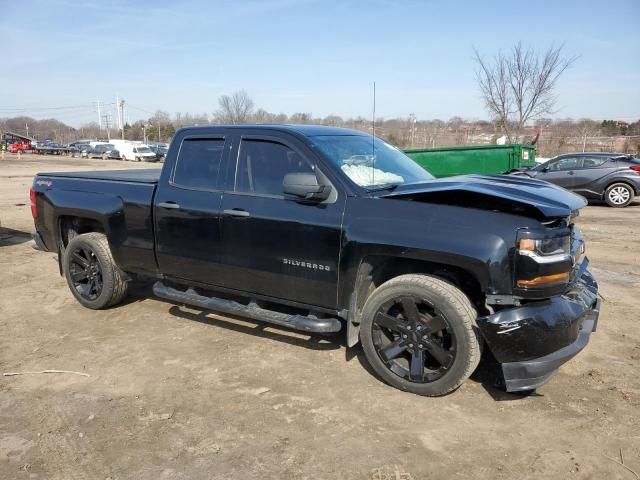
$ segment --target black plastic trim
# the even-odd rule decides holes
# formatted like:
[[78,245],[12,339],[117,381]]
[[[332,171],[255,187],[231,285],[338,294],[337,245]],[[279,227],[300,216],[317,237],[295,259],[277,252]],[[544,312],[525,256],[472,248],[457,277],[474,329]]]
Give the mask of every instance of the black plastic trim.
[[599,298],[596,304],[592,310],[588,312],[582,323],[582,328],[575,342],[553,353],[536,359],[520,362],[513,362],[501,364],[507,392],[514,392],[535,389],[547,382],[556,372],[559,367],[575,356],[587,346],[591,333],[596,331],[601,302]]
[[48,249],[44,243],[44,242],[40,234],[35,229],[31,231],[31,236],[35,244],[34,247],[36,250],[43,251],[48,251]]

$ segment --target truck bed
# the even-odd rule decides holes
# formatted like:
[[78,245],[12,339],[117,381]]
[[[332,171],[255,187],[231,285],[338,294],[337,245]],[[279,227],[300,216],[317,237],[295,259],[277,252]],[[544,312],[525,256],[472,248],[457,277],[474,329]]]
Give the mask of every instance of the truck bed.
[[152,169],[141,169],[135,170],[131,169],[123,170],[91,171],[65,172],[61,172],[39,173],[38,176],[71,178],[90,179],[109,181],[128,182],[134,183],[157,184],[161,173],[161,168],[156,168]]

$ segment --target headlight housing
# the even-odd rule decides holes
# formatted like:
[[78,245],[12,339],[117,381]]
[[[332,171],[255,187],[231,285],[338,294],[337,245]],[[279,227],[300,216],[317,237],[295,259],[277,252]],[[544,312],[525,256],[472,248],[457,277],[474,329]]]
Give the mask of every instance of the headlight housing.
[[558,236],[538,239],[526,238],[519,239],[518,253],[529,257],[538,263],[552,263],[567,260],[571,255],[571,238],[570,234]]
[[561,293],[566,287],[570,280],[574,264],[574,260],[572,256],[572,228],[562,228],[555,231],[523,231],[519,232],[515,257],[514,280],[516,290],[528,297],[543,297]]

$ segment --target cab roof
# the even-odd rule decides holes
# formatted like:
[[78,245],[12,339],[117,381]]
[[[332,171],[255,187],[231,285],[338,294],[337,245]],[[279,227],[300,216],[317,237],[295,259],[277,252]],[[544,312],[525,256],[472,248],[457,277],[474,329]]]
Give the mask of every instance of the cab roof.
[[204,125],[188,127],[183,128],[188,129],[249,129],[279,131],[283,131],[300,134],[307,137],[322,136],[367,136],[368,134],[364,132],[352,129],[343,128],[319,125],[301,124],[243,124],[239,125]]

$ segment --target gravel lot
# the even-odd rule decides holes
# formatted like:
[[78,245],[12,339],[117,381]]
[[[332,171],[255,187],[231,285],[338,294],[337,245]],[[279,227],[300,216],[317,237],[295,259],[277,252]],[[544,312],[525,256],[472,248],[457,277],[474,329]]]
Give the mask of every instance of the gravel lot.
[[138,168],[150,165],[56,157],[7,155],[0,163],[0,373],[60,369],[83,372],[91,376],[56,374],[0,376],[0,479],[211,479],[292,478],[325,479],[527,478],[632,479],[640,467],[640,202],[622,210],[594,204],[583,210],[579,222],[587,240],[587,252],[605,300],[599,326],[588,347],[533,396],[523,397],[503,393],[491,387],[489,367],[448,397],[434,399],[405,394],[379,382],[364,368],[360,349],[346,349],[342,337],[310,337],[251,322],[184,308],[153,298],[142,288],[126,304],[106,311],[85,310],[72,297],[63,278],[58,275],[55,254],[34,251],[29,235],[32,225],[27,192],[37,171]]

